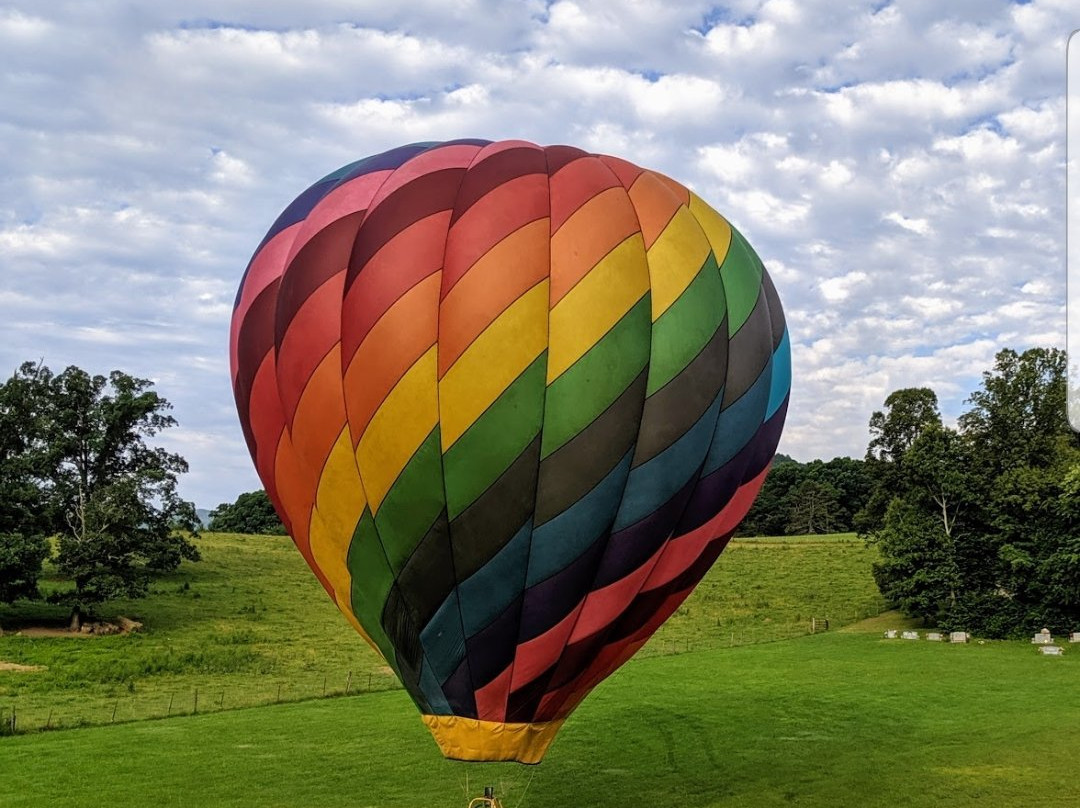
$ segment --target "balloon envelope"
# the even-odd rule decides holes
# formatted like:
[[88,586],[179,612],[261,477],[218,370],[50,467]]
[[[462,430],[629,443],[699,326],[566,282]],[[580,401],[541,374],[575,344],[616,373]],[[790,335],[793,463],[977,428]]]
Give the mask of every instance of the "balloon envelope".
[[237,295],[231,330],[231,368],[240,420],[257,470],[295,543],[342,613],[394,668],[448,758],[538,762],[565,718],[595,685],[632,655],[687,596],[720,553],[763,482],[782,430],[790,383],[789,343],[779,299],[761,261],[733,226],[682,184],[617,158],[518,141],[463,140],[403,146],[343,167],[307,189],[280,215],[251,259]]

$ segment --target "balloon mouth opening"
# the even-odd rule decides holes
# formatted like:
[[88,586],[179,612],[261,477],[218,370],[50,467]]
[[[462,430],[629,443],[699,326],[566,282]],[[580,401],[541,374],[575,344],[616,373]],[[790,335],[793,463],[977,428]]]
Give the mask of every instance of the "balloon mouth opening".
[[480,762],[513,761],[525,764],[539,764],[563,723],[564,719],[547,722],[525,723],[506,723],[443,715],[423,715],[422,717],[444,756],[449,759]]

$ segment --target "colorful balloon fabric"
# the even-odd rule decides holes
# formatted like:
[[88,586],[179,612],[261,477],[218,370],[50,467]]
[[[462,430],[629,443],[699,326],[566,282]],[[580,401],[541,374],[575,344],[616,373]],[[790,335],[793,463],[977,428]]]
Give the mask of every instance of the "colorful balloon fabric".
[[764,481],[783,426],[790,384],[789,342],[779,298],[757,255],[728,222],[679,182],[614,157],[519,141],[459,140],[403,146],[348,165],[312,185],[280,215],[254,254],[238,291],[231,328],[231,367],[240,420],[259,475],[298,548],[343,614],[396,671],[446,757],[537,763],[567,716],[595,685],[628,659],[684,600],[720,553]]

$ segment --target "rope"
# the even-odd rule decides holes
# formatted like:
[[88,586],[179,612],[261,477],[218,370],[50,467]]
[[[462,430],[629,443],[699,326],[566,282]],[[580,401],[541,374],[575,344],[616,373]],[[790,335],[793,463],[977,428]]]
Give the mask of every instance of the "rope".
[[529,778],[521,795],[516,804],[516,808],[520,808],[524,803],[525,797],[538,770],[538,767],[534,766]]

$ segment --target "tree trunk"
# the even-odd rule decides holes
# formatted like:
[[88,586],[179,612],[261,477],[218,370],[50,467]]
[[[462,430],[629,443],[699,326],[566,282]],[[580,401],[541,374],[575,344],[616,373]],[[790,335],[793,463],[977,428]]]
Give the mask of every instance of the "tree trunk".
[[72,610],[69,626],[69,630],[74,633],[78,633],[81,629],[83,616],[81,610],[78,606],[74,606]]

